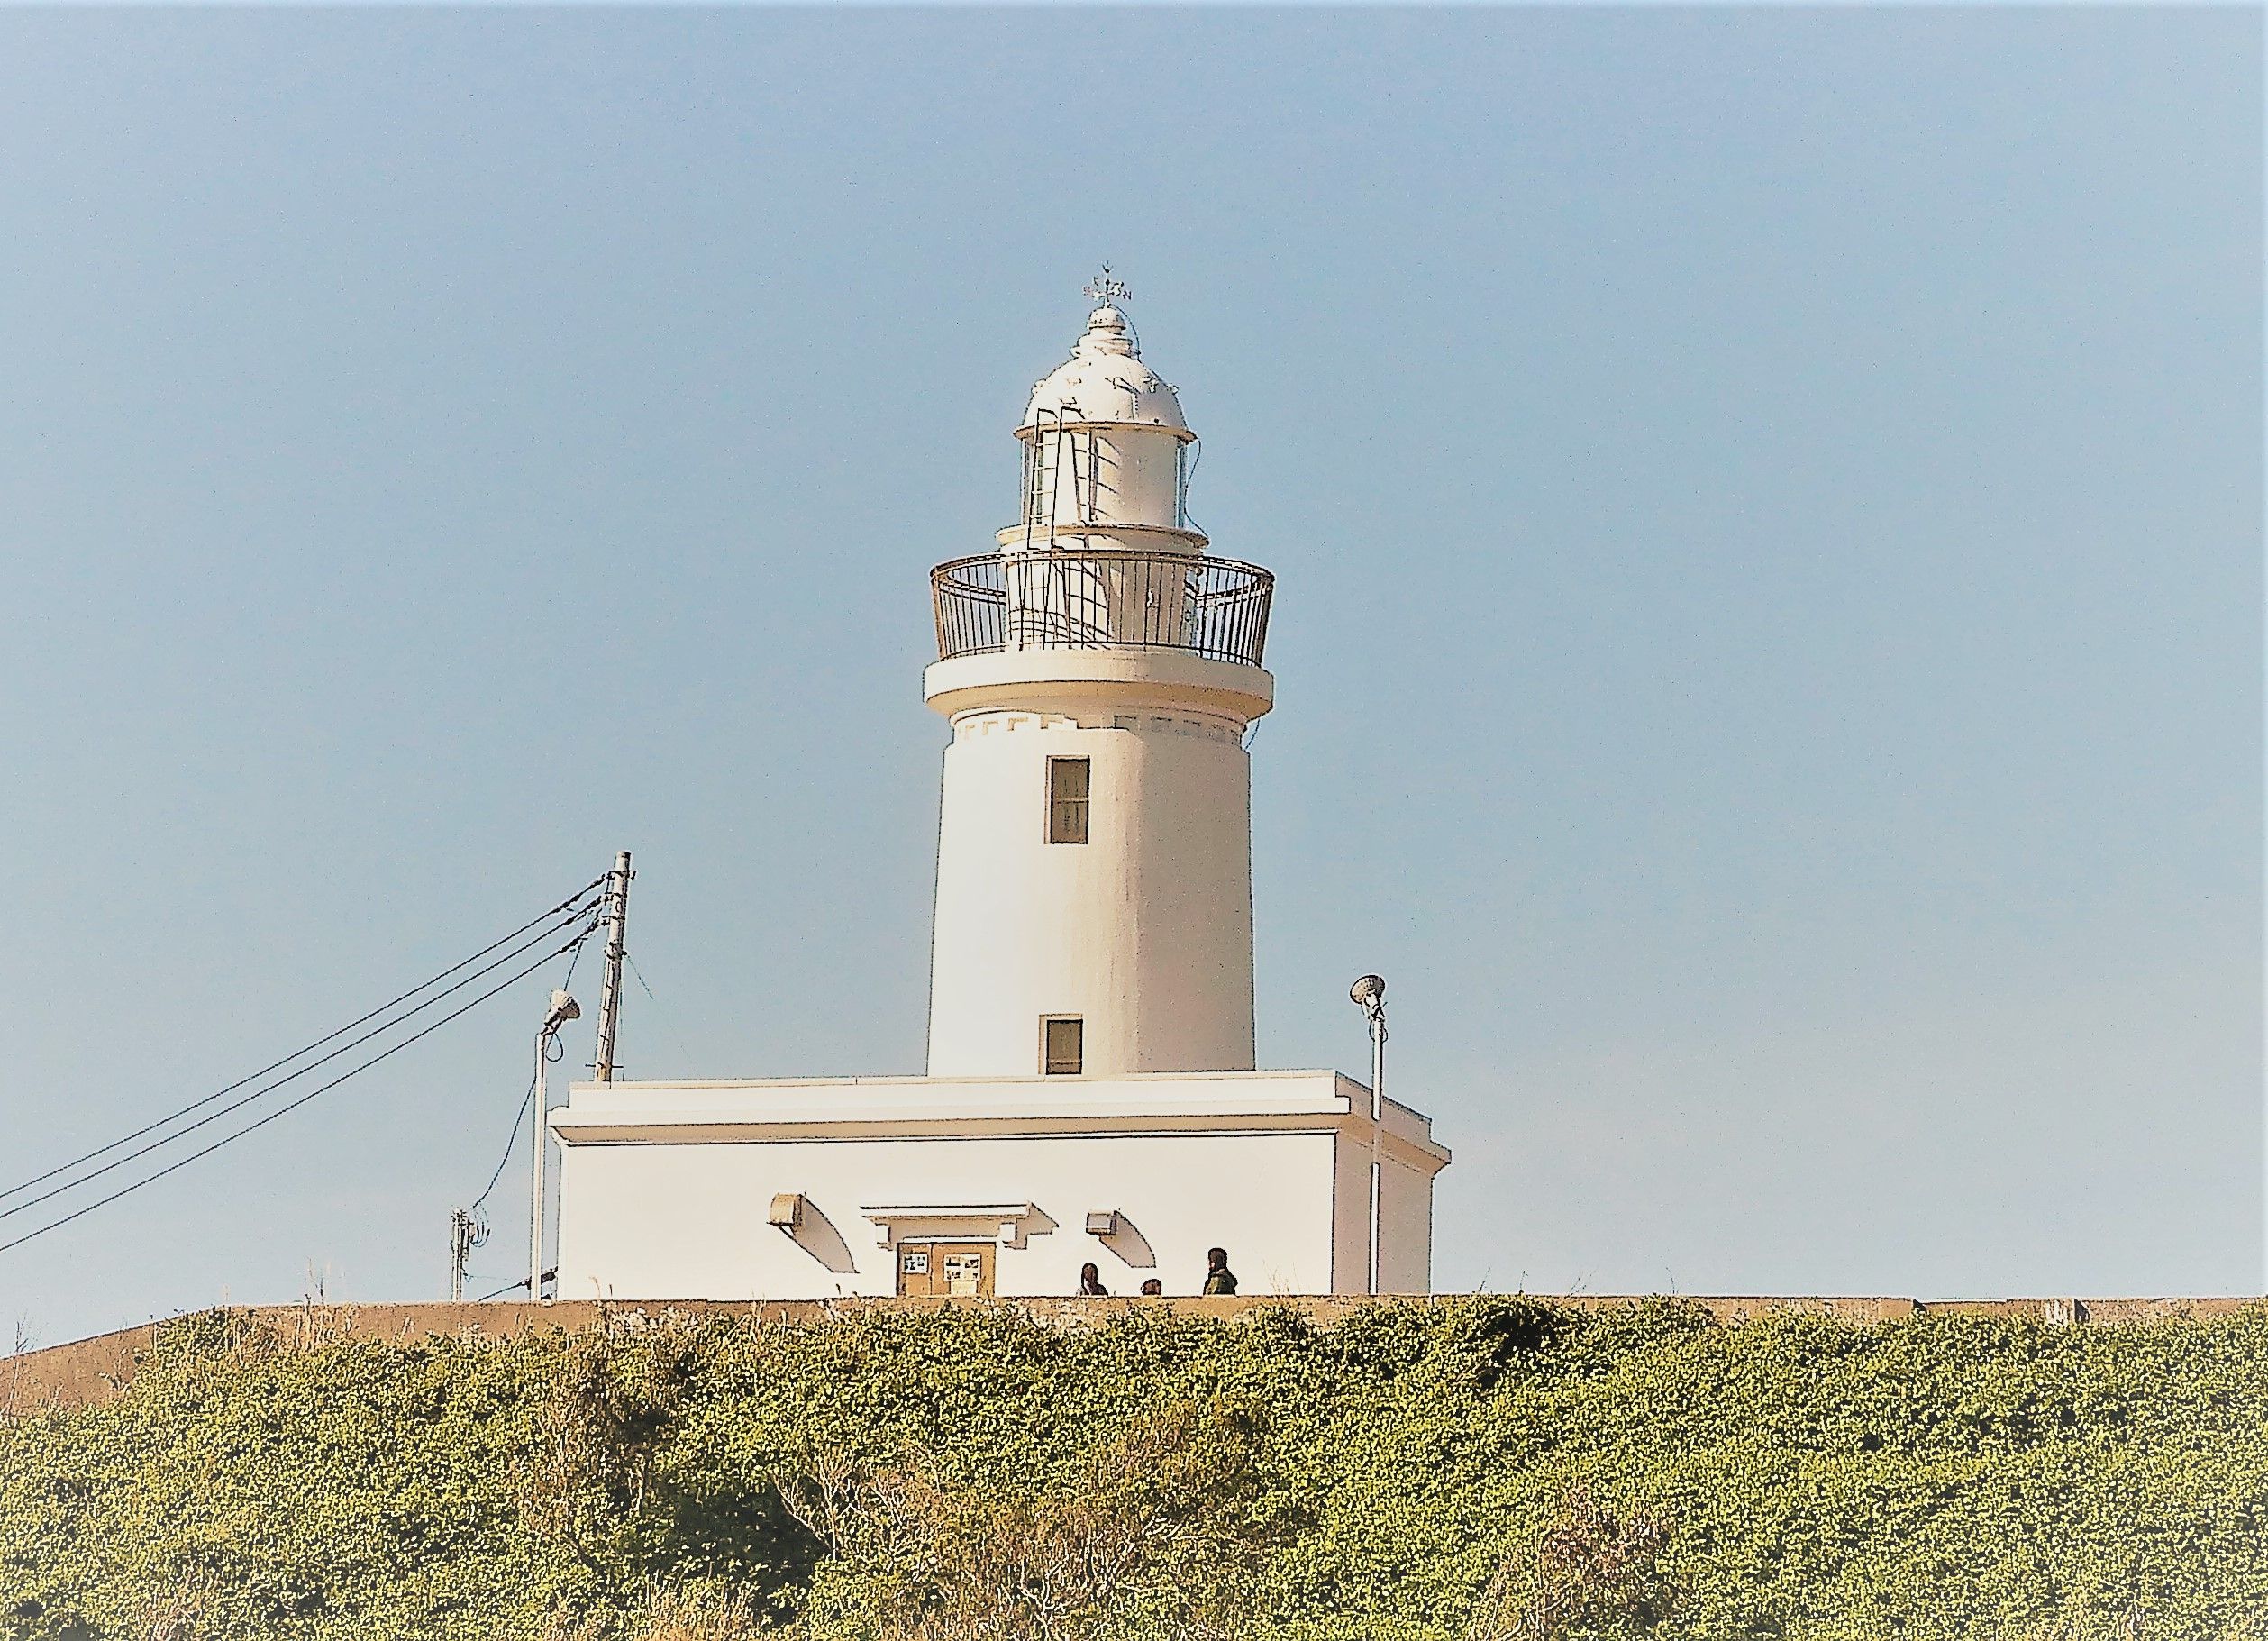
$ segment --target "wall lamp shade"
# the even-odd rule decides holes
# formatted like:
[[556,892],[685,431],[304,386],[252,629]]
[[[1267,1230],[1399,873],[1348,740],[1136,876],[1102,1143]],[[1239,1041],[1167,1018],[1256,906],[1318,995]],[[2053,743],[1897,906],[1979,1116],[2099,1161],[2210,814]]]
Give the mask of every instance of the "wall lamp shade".
[[1117,1209],[1105,1210],[1091,1210],[1086,1215],[1085,1228],[1088,1234],[1100,1237],[1108,1237],[1117,1235],[1120,1229],[1120,1217]]
[[778,1193],[771,1198],[769,1214],[769,1223],[790,1233],[801,1226],[805,1199],[800,1193]]

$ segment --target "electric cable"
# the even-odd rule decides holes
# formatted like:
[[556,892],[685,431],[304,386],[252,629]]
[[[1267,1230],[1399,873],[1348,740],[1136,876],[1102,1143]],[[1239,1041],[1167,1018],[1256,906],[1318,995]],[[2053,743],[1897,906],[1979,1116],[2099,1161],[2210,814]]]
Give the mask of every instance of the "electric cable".
[[507,1144],[487,1184],[472,1203],[469,1211],[476,1215],[500,1181],[515,1151],[521,1126],[535,1093],[539,1075],[532,1075],[529,1085],[517,1107]]
[[657,1016],[661,1019],[685,1057],[688,1071],[696,1077],[699,1075],[695,1057],[670,1014],[660,1004],[633,955],[625,946],[624,953],[624,961],[654,1007]]
[[392,1009],[515,939],[531,928],[552,919],[582,900],[606,880],[602,876],[501,938],[385,1004],[244,1078],[102,1146],[0,1191],[2,1200],[117,1149],[261,1079]]
[[569,943],[545,953],[541,959],[463,1004],[451,1013],[427,1024],[421,1030],[335,1078],[157,1171],[75,1210],[0,1245],[2,1254],[121,1199],[243,1137],[397,1053],[541,969],[543,965],[589,937],[594,929],[585,929]]
[[[474,1303],[485,1303],[512,1292],[529,1288],[528,1279],[519,1280],[482,1296]],[[554,1268],[541,1272],[543,1278],[555,1280],[558,1273]]]
[[578,944],[572,955],[567,970],[560,981],[558,989],[564,990],[570,989],[573,973],[579,962],[581,945]]
[[[345,1053],[412,1019],[432,1007],[559,933],[579,916],[590,918],[592,925],[577,937],[578,942],[587,939],[596,925],[595,907],[586,907],[565,917],[554,918],[550,925],[512,950],[422,1002],[395,1019],[388,1020],[272,1083],[258,1089],[191,1123],[33,1198],[0,1209],[1,1220],[87,1184],[139,1157],[167,1145],[274,1092]],[[161,1127],[187,1113],[192,1107],[160,1123],[144,1128],[141,1133],[149,1133],[151,1127]],[[106,1152],[128,1142],[123,1139],[102,1149]],[[61,1170],[51,1170],[44,1179]],[[207,1104],[214,1096],[197,1103]],[[14,1190],[27,1189],[31,1181]],[[547,953],[543,961],[557,953]]]
[[[258,1089],[189,1124],[133,1149],[98,1168],[93,1169],[35,1196],[0,1209],[0,1219],[7,1218],[78,1188],[154,1150],[158,1150],[272,1093],[335,1059],[403,1024],[558,934],[560,929],[581,918],[591,924],[576,937],[578,942],[588,938],[597,924],[595,907],[583,907],[562,918],[554,918],[550,926],[419,1004],[397,1018],[388,1020],[270,1084]],[[538,966],[569,948],[563,946],[540,959]],[[119,1141],[103,1150],[113,1150],[128,1142]],[[46,1178],[59,1171],[51,1169]]]
[[[540,1071],[532,1074],[530,1083],[518,1105],[506,1148],[484,1190],[474,1199],[469,1211],[477,1214],[499,1182],[515,1150],[522,1118],[526,1115],[534,1098],[542,1074]],[[544,1055],[547,1063],[557,1063],[564,1055],[564,1045],[555,1031],[546,1038]],[[569,978],[583,944],[588,934],[575,946],[569,971]],[[567,989],[563,981],[559,989]]]

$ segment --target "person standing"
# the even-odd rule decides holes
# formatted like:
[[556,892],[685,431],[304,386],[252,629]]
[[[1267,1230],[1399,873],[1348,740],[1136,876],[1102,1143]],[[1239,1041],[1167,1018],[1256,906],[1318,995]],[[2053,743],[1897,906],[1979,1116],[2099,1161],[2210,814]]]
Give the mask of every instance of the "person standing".
[[1237,1279],[1229,1267],[1225,1249],[1214,1247],[1207,1250],[1207,1273],[1201,1291],[1206,1295],[1234,1295],[1239,1288]]
[[1107,1296],[1108,1290],[1100,1282],[1098,1264],[1090,1262],[1082,1265],[1079,1276],[1079,1296],[1084,1297]]

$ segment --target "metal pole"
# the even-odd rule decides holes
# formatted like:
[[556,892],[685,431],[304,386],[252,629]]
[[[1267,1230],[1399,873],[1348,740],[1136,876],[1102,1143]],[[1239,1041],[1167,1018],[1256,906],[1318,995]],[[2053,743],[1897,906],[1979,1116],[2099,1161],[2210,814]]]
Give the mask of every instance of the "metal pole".
[[1366,1290],[1373,1296],[1380,1292],[1380,1204],[1382,1186],[1383,1053],[1387,1035],[1384,1005],[1386,983],[1380,976],[1370,974],[1359,978],[1350,989],[1350,998],[1364,1010],[1372,1044],[1371,1117],[1372,1124],[1369,1190]]
[[548,1098],[546,1050],[552,1033],[549,1023],[536,1035],[534,1045],[534,1073],[532,1106],[531,1259],[529,1289],[531,1301],[540,1301],[544,1247],[544,1201],[547,1157],[545,1120]]
[[1372,1040],[1372,1140],[1370,1185],[1369,1290],[1373,1296],[1380,1292],[1381,1228],[1380,1213],[1382,1181],[1383,1056],[1386,1034],[1382,1002],[1371,1011],[1370,1022]]
[[602,1083],[613,1081],[629,890],[632,877],[630,852],[618,852],[607,880],[604,901],[605,940],[603,984],[594,1061],[594,1080]]

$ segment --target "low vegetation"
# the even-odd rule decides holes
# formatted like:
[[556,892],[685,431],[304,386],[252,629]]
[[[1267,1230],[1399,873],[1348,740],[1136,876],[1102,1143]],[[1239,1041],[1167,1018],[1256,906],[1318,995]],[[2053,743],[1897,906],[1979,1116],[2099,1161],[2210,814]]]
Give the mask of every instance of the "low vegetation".
[[501,1342],[288,1345],[238,1316],[214,1312],[169,1328],[123,1398],[0,1424],[0,1636],[21,1641],[277,1636],[476,1641],[1515,1641],[1635,1636],[2036,1641],[2268,1636],[2268,1312],[2103,1328],[1954,1317],[1867,1326],[1790,1315],[1726,1326],[1671,1300],[1590,1313],[1512,1299],[1365,1309],[1326,1327],[1272,1308],[1228,1324],[1147,1312],[1088,1328],[1043,1326],[1006,1308],[855,1315],[809,1326],[709,1319]]

